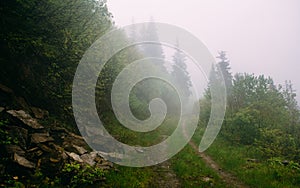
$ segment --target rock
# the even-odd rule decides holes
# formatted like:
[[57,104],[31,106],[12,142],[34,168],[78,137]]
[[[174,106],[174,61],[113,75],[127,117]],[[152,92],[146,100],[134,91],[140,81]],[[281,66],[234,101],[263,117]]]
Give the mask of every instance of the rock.
[[113,163],[109,162],[110,161],[103,160],[101,164],[96,164],[96,167],[100,168],[105,170],[113,168]]
[[107,153],[99,151],[96,153],[103,158],[108,159],[109,158],[120,159],[124,158],[124,154],[116,153],[115,152]]
[[5,147],[7,154],[11,154],[12,155],[16,153],[17,154],[20,156],[24,156],[25,154],[25,152],[20,146],[16,145],[6,145]]
[[81,158],[80,156],[75,153],[71,152],[67,152],[65,153],[75,161],[82,163],[84,162]]
[[39,144],[39,146],[38,144],[39,148],[48,153],[51,153],[55,151],[56,150],[53,150],[47,146],[43,144]]
[[286,166],[291,162],[287,160],[283,160],[282,163],[282,164]]
[[78,154],[82,155],[88,152],[87,150],[82,147],[75,145],[71,145],[77,150]]
[[34,152],[40,149],[37,147],[33,147],[35,148],[28,149],[27,152],[29,153]]
[[25,158],[21,156],[19,156],[19,155],[15,153],[14,156],[14,161],[20,165],[21,166],[28,168],[33,169],[35,168],[35,164],[32,162],[31,162]]
[[31,143],[35,143],[35,144],[48,142],[52,142],[55,140],[51,137],[50,137],[49,133],[35,133],[31,135]]
[[4,107],[0,107],[0,113],[6,109]]
[[135,150],[140,153],[144,153],[144,151],[145,150],[141,149],[141,147],[136,147]]
[[55,163],[59,163],[60,161],[60,159],[55,159],[51,157],[50,156],[50,160],[49,158],[50,162]]
[[95,165],[96,161],[95,163],[95,159],[97,155],[97,153],[95,152],[90,152],[92,153],[82,155],[80,156],[84,163],[88,164],[92,166]]
[[26,125],[32,128],[33,129],[43,129],[44,127],[38,123],[36,119],[33,118],[28,114],[24,111],[22,110],[17,111],[15,110],[10,110],[6,112],[10,114],[14,117],[15,117],[20,120]]
[[35,107],[31,107],[31,111],[32,111],[35,118],[39,119],[43,119],[49,116],[49,112],[45,110],[43,110],[39,108]]
[[204,177],[201,179],[205,182],[211,182],[212,180],[212,178],[208,177]]

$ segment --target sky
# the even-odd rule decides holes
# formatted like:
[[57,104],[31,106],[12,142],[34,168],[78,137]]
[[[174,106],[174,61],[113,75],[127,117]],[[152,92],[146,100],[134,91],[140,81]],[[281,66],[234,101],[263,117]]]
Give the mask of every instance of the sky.
[[107,3],[109,9],[117,26],[122,26],[129,25],[133,23],[148,22],[152,16],[155,21],[165,23],[176,25],[185,29],[199,38],[207,47],[215,57],[220,50],[226,51],[229,59],[232,73],[242,72],[253,73],[257,75],[262,74],[272,77],[276,84],[283,84],[285,80],[291,80],[296,91],[298,101],[300,102],[300,0],[202,0],[188,0],[184,1],[170,0],[108,0]]

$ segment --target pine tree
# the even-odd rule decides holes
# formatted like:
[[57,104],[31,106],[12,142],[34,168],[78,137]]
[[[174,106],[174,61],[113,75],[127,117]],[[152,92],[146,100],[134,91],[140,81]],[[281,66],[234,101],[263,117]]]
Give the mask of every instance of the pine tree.
[[[149,57],[153,57],[165,59],[164,58],[163,50],[160,44],[154,43],[148,43],[143,45],[143,49],[144,55],[148,56]],[[141,33],[143,41],[156,41],[159,39],[155,22],[154,22],[152,18],[143,32]]]
[[186,57],[179,48],[178,41],[177,43],[177,47],[175,52],[173,56],[173,64],[172,69],[173,67],[172,76],[175,80],[180,86],[186,96],[189,96],[191,93],[192,92],[188,89],[192,86],[189,74],[187,70],[186,59],[187,61]]
[[231,93],[232,83],[232,76],[230,70],[229,62],[230,62],[226,56],[226,52],[224,51],[220,51],[218,56],[216,57],[221,60],[218,62],[217,71],[221,73],[223,77],[227,91],[227,94],[229,94]]

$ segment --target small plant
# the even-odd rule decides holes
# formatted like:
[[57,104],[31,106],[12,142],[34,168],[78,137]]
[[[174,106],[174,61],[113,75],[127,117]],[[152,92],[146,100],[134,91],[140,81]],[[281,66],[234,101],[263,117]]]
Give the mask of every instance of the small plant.
[[67,185],[71,187],[81,187],[85,185],[91,185],[104,179],[104,175],[105,173],[102,168],[93,167],[89,165],[82,165],[78,163],[68,163],[63,167],[61,175],[61,183],[65,185]]

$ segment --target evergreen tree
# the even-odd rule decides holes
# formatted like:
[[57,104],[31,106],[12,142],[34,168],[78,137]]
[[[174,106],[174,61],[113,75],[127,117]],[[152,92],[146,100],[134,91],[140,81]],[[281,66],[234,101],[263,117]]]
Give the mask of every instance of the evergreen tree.
[[[143,45],[143,51],[145,56],[149,57],[153,57],[165,59],[164,58],[163,50],[160,44],[154,43],[148,43]],[[159,38],[157,33],[157,29],[154,21],[151,19],[144,31],[140,31],[143,33],[141,33],[143,41],[151,41],[158,40]]]
[[217,71],[218,71],[223,74],[222,75],[224,79],[226,88],[227,90],[227,94],[229,94],[231,93],[232,83],[232,76],[230,70],[229,62],[230,62],[226,56],[226,52],[224,51],[220,51],[218,56],[216,57],[221,60],[218,62]]
[[178,41],[177,43],[177,47],[175,52],[173,56],[173,64],[172,69],[173,67],[172,76],[175,80],[180,86],[186,96],[189,96],[191,93],[192,92],[188,89],[192,86],[189,74],[187,70],[186,59],[187,61],[186,57],[179,48]]

